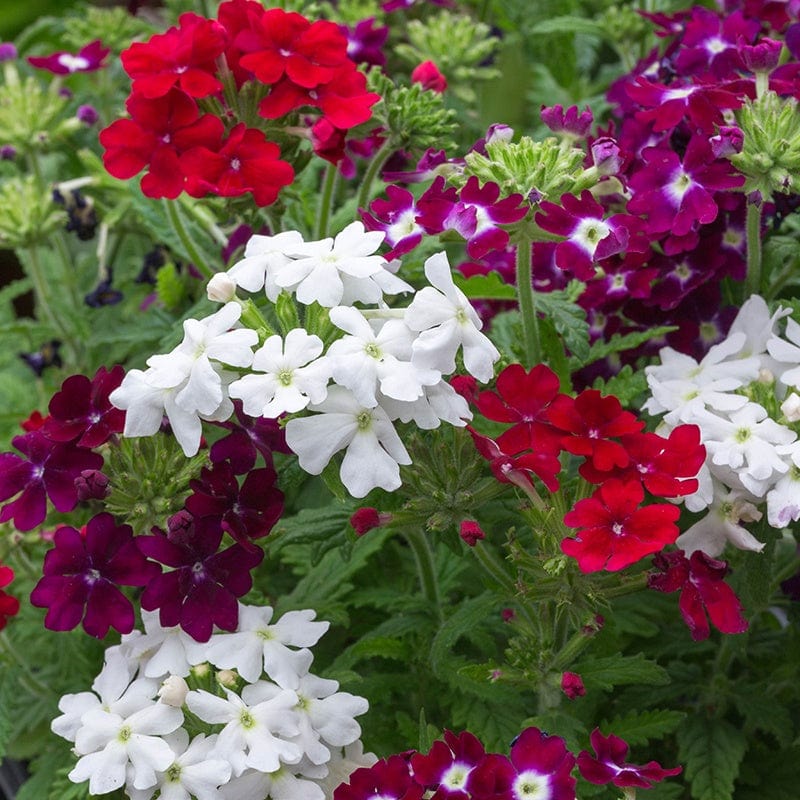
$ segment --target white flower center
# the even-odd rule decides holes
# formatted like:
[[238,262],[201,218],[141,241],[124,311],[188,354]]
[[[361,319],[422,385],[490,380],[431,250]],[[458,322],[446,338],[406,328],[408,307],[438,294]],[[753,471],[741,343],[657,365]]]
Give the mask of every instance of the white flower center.
[[86,58],[69,54],[62,54],[57,59],[59,64],[72,72],[86,69],[90,67],[90,63]]
[[519,774],[514,783],[513,788],[513,793],[518,800],[551,800],[552,794],[549,784],[549,780],[548,776],[544,776],[532,770],[528,770]]
[[570,237],[576,244],[586,251],[589,255],[593,255],[600,241],[607,237],[611,231],[610,227],[607,223],[600,219],[594,218],[585,218],[580,220]]
[[234,171],[238,172],[241,168],[241,164],[240,159],[236,158],[232,158],[230,162],[230,168]]
[[452,764],[442,776],[440,782],[444,786],[448,789],[454,791],[463,789],[466,783],[468,777],[472,769],[467,765],[456,762]]
[[369,410],[365,409],[355,416],[358,431],[368,431],[372,426],[372,416]]
[[167,770],[165,774],[165,778],[167,782],[174,783],[180,783],[181,767],[178,763],[173,763]]
[[242,728],[249,730],[255,727],[257,723],[255,719],[252,715],[247,709],[243,709],[240,713],[239,718],[239,722]]
[[693,186],[693,181],[690,175],[685,172],[682,168],[679,168],[673,176],[671,181],[665,187],[667,195],[678,205],[679,205],[687,191]]

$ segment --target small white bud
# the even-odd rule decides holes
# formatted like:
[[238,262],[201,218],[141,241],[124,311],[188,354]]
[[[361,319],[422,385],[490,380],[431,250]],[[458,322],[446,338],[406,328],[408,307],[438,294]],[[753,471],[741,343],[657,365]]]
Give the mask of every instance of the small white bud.
[[219,684],[223,686],[231,689],[235,688],[239,677],[238,673],[234,670],[228,669],[224,669],[217,672],[216,679]]
[[184,679],[177,675],[171,675],[164,680],[158,692],[159,701],[166,705],[178,708],[182,707],[189,691],[188,685]]
[[800,397],[796,393],[792,392],[786,398],[780,407],[781,411],[789,422],[796,422],[800,421]]
[[207,285],[207,295],[210,301],[225,303],[232,301],[236,296],[236,283],[226,272],[219,272],[212,276]]

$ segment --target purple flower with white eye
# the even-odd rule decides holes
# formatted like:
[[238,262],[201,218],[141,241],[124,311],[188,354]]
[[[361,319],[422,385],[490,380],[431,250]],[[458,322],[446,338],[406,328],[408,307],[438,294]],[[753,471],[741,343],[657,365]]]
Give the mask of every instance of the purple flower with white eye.
[[555,262],[559,268],[572,272],[577,279],[584,280],[594,277],[595,262],[624,251],[644,252],[648,247],[641,220],[626,214],[617,214],[604,220],[604,208],[596,201],[587,189],[578,198],[571,194],[563,194],[558,204],[543,200],[540,205],[541,212],[536,215],[535,222],[545,231],[568,237],[555,246]]
[[106,65],[102,62],[110,52],[110,48],[103,47],[101,40],[94,40],[80,50],[77,54],[69,53],[65,51],[58,51],[46,57],[28,57],[28,62],[33,66],[60,75],[67,75],[76,72],[84,72],[97,71]]
[[388,200],[377,198],[370,205],[370,211],[360,210],[361,216],[367,229],[373,231],[384,231],[384,242],[392,247],[386,254],[387,259],[396,258],[413,250],[422,240],[424,229],[417,221],[419,211],[414,197],[410,191],[390,184],[386,189]]
[[132,604],[118,586],[147,586],[160,572],[158,565],[148,561],[136,546],[131,527],[127,525],[117,526],[111,514],[101,513],[92,518],[87,525],[85,538],[76,528],[62,526],[54,534],[54,547],[45,555],[44,573],[31,594],[31,604],[48,609],[44,625],[51,630],[73,630],[82,619],[85,631],[96,638],[103,638],[111,627],[122,633],[130,633],[134,624],[134,613]]
[[383,66],[386,62],[386,56],[382,50],[387,40],[390,29],[386,26],[375,26],[376,21],[373,16],[358,22],[355,27],[340,25],[339,30],[347,37],[347,55],[352,62],[378,66]]
[[31,530],[44,521],[47,511],[47,498],[53,503],[57,511],[69,512],[77,505],[78,498],[73,481],[85,470],[101,469],[103,462],[102,456],[88,449],[68,443],[53,442],[40,431],[32,431],[12,439],[12,444],[23,456],[10,452],[0,453],[0,502],[18,496],[0,509],[0,522],[13,521],[16,528],[21,531]]
[[562,105],[558,104],[550,107],[542,106],[540,112],[541,119],[550,130],[556,133],[560,133],[574,139],[583,139],[588,134],[593,122],[593,115],[590,109],[586,108],[580,113],[577,106],[571,106],[565,111]]

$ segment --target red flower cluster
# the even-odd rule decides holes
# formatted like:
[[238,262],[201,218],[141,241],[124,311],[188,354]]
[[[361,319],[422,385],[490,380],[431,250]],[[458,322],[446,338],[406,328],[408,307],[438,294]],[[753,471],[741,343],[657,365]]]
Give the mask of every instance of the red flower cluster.
[[[248,96],[262,96],[257,113],[270,121],[292,114],[292,124],[303,123],[298,112],[309,110],[313,117],[306,135],[315,142],[310,129],[323,123],[340,134],[341,147],[322,156],[335,163],[344,155],[344,132],[368,119],[379,96],[366,91],[366,77],[347,56],[347,40],[335,24],[325,21],[311,22],[297,13],[275,9],[267,10],[255,0],[228,0],[220,6],[217,21],[189,13],[181,15],[177,26],[121,53],[123,66],[134,82],[126,107],[131,118],[118,120],[100,133],[106,167],[113,176],[126,180],[147,168],[141,187],[146,196],[174,198],[184,191],[197,198],[211,193],[230,198],[250,192],[259,206],[274,203],[281,188],[293,182],[294,169],[280,158],[279,145],[267,140],[264,132],[241,121]],[[212,97],[223,109],[221,116],[201,112],[198,102]]]
[[585,751],[577,757],[567,749],[564,739],[530,726],[514,739],[509,756],[486,752],[481,742],[469,732],[455,733],[445,731],[443,740],[435,741],[427,754],[411,752],[383,759],[370,768],[361,768],[352,773],[348,783],[342,784],[334,791],[334,800],[366,800],[377,797],[395,800],[419,800],[424,794],[434,800],[525,800],[534,796],[551,800],[575,800],[576,779],[571,775],[575,765],[586,780],[598,784],[612,783],[617,786],[650,786],[654,782],[681,772],[681,768],[665,769],[653,761],[643,766],[625,763],[623,759],[628,751],[628,744],[616,736],[603,737],[597,730],[590,737],[597,757]]
[[483,391],[473,399],[484,418],[512,425],[494,440],[469,428],[479,452],[489,461],[496,477],[501,481],[532,485],[533,474],[551,491],[558,491],[562,451],[585,458],[578,471],[583,478],[599,487],[591,497],[578,501],[564,519],[566,525],[580,529],[576,537],[563,540],[562,551],[575,558],[583,572],[621,569],[675,541],[679,532],[675,523],[681,511],[672,504],[644,504],[645,490],[656,497],[680,497],[697,490],[696,476],[705,459],[705,449],[699,439],[699,428],[689,425],[677,426],[667,439],[655,434],[641,432],[644,423],[622,408],[618,399],[588,388],[573,398],[559,391],[559,378],[547,367],[539,364],[527,373],[520,364],[512,364],[498,375],[495,391]]

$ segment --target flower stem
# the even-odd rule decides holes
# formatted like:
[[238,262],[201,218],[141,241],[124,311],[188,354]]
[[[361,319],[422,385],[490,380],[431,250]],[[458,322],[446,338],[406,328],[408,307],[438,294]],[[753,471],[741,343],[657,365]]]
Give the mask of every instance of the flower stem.
[[187,255],[198,270],[206,279],[210,279],[214,274],[214,270],[210,267],[192,241],[182,219],[176,202],[165,198],[163,201],[171,227],[179,238]]
[[422,589],[424,595],[434,608],[439,621],[443,621],[443,615],[440,595],[433,556],[433,552],[424,531],[416,529],[404,529],[402,532],[414,555]]
[[323,239],[327,236],[332,207],[332,202],[338,182],[339,170],[335,164],[329,163],[326,170],[320,199],[317,223],[315,234],[315,239]]
[[385,141],[378,151],[367,169],[358,195],[358,199],[356,207],[358,214],[358,209],[365,208],[371,199],[372,184],[391,154],[395,151],[396,147],[390,138]]
[[517,240],[516,263],[516,278],[519,306],[522,316],[525,351],[528,368],[541,363],[541,355],[535,306],[535,293],[532,280],[532,242],[528,237],[523,235]]
[[760,292],[762,276],[762,258],[761,225],[762,202],[760,198],[756,201],[748,200],[746,218],[747,265],[745,288],[746,297]]

